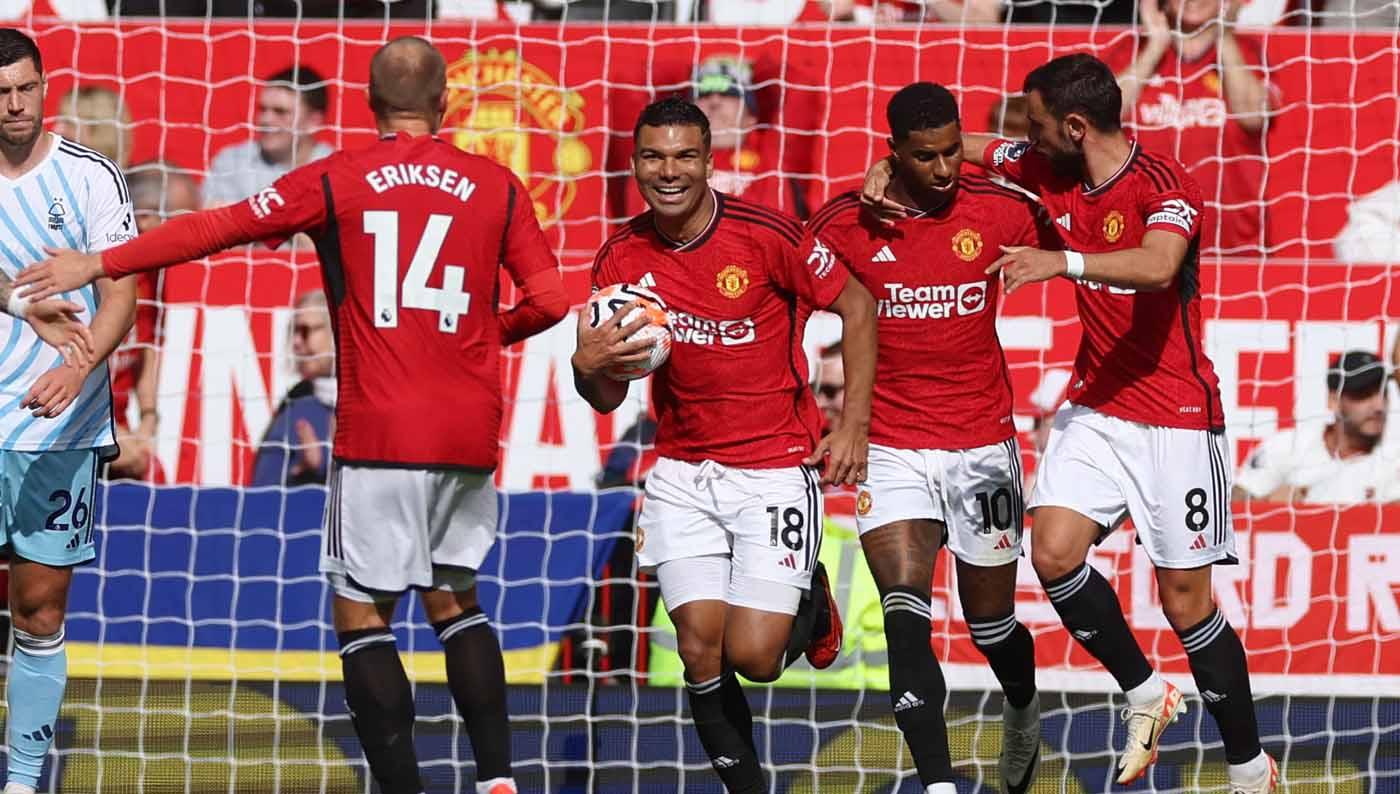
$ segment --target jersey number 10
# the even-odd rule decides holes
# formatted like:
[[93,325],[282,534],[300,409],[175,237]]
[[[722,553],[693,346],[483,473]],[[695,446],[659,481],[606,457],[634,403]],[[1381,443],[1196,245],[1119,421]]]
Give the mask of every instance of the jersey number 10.
[[401,294],[399,280],[399,213],[395,211],[367,211],[363,213],[364,232],[374,237],[374,323],[376,328],[393,328],[398,326],[398,309],[424,309],[439,312],[439,330],[444,333],[455,333],[458,327],[458,318],[468,311],[471,295],[463,289],[466,273],[465,267],[448,265],[443,267],[442,287],[430,287],[427,283],[436,263],[452,220],[451,215],[431,214],[403,278]]

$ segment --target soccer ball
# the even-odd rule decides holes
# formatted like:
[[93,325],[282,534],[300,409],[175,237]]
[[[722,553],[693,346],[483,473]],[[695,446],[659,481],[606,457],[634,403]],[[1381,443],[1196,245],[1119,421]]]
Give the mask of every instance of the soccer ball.
[[648,318],[649,323],[638,330],[629,338],[652,339],[650,358],[643,362],[611,367],[604,371],[607,376],[617,381],[631,381],[647,376],[667,361],[671,348],[672,338],[664,302],[654,293],[645,288],[629,284],[614,284],[599,290],[590,297],[585,308],[590,326],[595,328],[605,322],[630,302],[640,301],[640,305],[632,310],[622,322],[624,326],[642,317]]

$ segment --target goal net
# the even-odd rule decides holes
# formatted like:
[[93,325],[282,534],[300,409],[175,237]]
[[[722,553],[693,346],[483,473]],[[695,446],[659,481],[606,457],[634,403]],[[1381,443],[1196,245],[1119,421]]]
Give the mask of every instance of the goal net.
[[[935,23],[941,3],[894,5],[915,21],[885,22],[890,7],[856,6],[856,23],[796,22],[800,3],[612,3],[609,14],[643,21],[589,21],[592,6],[537,3],[535,13],[566,18],[517,24],[506,17],[530,8],[508,3],[498,19],[170,17],[70,20],[86,12],[57,1],[16,22],[36,34],[46,62],[50,119],[70,119],[90,146],[107,131],[128,169],[162,174],[153,211],[174,208],[182,173],[209,182],[216,154],[257,139],[262,81],[297,62],[324,76],[328,103],[308,134],[329,147],[360,147],[376,135],[365,101],[369,57],[389,36],[427,34],[448,59],[451,94],[443,135],[456,145],[497,158],[519,173],[558,253],[575,303],[586,297],[590,257],[614,225],[642,207],[627,175],[632,123],[646,101],[691,89],[696,66],[726,59],[753,116],[739,146],[717,154],[716,184],[800,214],[853,187],[885,146],[884,102],[911,80],[940,81],[959,96],[966,130],[1017,129],[1017,91],[1026,72],[1057,54],[1090,50],[1121,71],[1144,52],[1131,4],[1016,3],[997,10],[1003,22]],[[130,397],[128,425],[157,416],[145,478],[108,483],[102,491],[97,562],[76,572],[68,619],[70,682],[44,792],[360,792],[372,790],[344,704],[327,588],[316,572],[325,489],[314,481],[325,457],[278,409],[299,380],[296,306],[321,283],[313,251],[244,249],[170,270],[144,298],[152,322],[124,355],[155,369],[154,398]],[[1296,13],[1239,30],[1243,67],[1273,107],[1266,120],[1241,118],[1234,55],[1177,56],[1178,36],[1137,96],[1128,119],[1148,149],[1179,156],[1201,183],[1216,218],[1203,245],[1204,345],[1220,375],[1236,465],[1281,428],[1321,433],[1331,419],[1325,375],[1332,356],[1355,348],[1390,357],[1400,308],[1392,270],[1400,254],[1400,63],[1395,27],[1367,33],[1349,16]],[[689,722],[673,638],[653,583],[632,566],[634,486],[652,459],[646,381],[613,416],[595,416],[570,385],[571,320],[507,353],[500,542],[482,570],[481,597],[506,650],[515,766],[523,791],[721,791]],[[1215,570],[1216,599],[1248,648],[1263,739],[1294,792],[1379,792],[1400,790],[1400,515],[1380,492],[1361,505],[1256,501],[1234,505],[1241,564]],[[855,495],[831,494],[823,552],[848,629],[842,657],[829,672],[794,668],[774,687],[749,686],[759,754],[778,792],[913,792],[921,789],[890,712],[879,604],[854,531]],[[1123,736],[1116,688],[1063,630],[1026,562],[1022,564],[1017,614],[1034,632],[1045,716],[1039,792],[1105,792]],[[1147,788],[1174,793],[1227,790],[1219,735],[1196,694],[1182,647],[1161,616],[1147,559],[1125,528],[1094,550],[1146,652],[1167,676],[1191,694],[1190,712],[1167,732]],[[999,791],[1000,692],[969,637],[944,554],[935,579],[933,645],[951,685],[947,714],[960,791]],[[1035,470],[1036,429],[1062,398],[1079,333],[1069,286],[1020,290],[999,309],[1027,472]],[[419,608],[403,605],[393,627],[417,694],[416,747],[430,791],[471,791],[475,765],[446,688],[439,647]],[[123,109],[105,122],[63,104],[75,88],[113,91]],[[811,357],[840,334],[829,317],[808,329]],[[284,452],[267,482],[257,473],[262,446]],[[1393,454],[1400,419],[1392,416],[1377,456]],[[1256,0],[1247,13],[1281,16],[1281,8]],[[677,23],[709,8],[713,24]]]

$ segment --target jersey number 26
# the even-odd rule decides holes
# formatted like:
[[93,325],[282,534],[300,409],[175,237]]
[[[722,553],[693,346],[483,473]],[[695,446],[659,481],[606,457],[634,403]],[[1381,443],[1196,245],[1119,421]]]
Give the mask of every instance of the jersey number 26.
[[471,295],[463,289],[466,276],[466,267],[447,265],[443,266],[442,287],[429,287],[428,283],[453,219],[450,215],[436,214],[430,215],[403,279],[401,293],[399,279],[399,213],[395,211],[365,211],[363,215],[364,232],[374,237],[374,323],[376,328],[393,328],[398,326],[399,309],[423,309],[439,312],[439,332],[456,333],[459,317],[468,311]]

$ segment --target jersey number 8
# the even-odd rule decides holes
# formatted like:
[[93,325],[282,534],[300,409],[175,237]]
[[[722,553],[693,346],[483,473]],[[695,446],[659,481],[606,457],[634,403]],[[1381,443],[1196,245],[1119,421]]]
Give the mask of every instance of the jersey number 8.
[[429,287],[428,283],[452,221],[452,216],[440,214],[430,215],[402,281],[402,294],[399,288],[399,213],[395,211],[367,211],[363,213],[364,232],[374,237],[374,323],[377,328],[397,328],[399,308],[435,310],[439,315],[439,332],[455,333],[458,327],[458,318],[468,311],[471,295],[463,289],[466,273],[464,266],[443,266],[442,287]]

